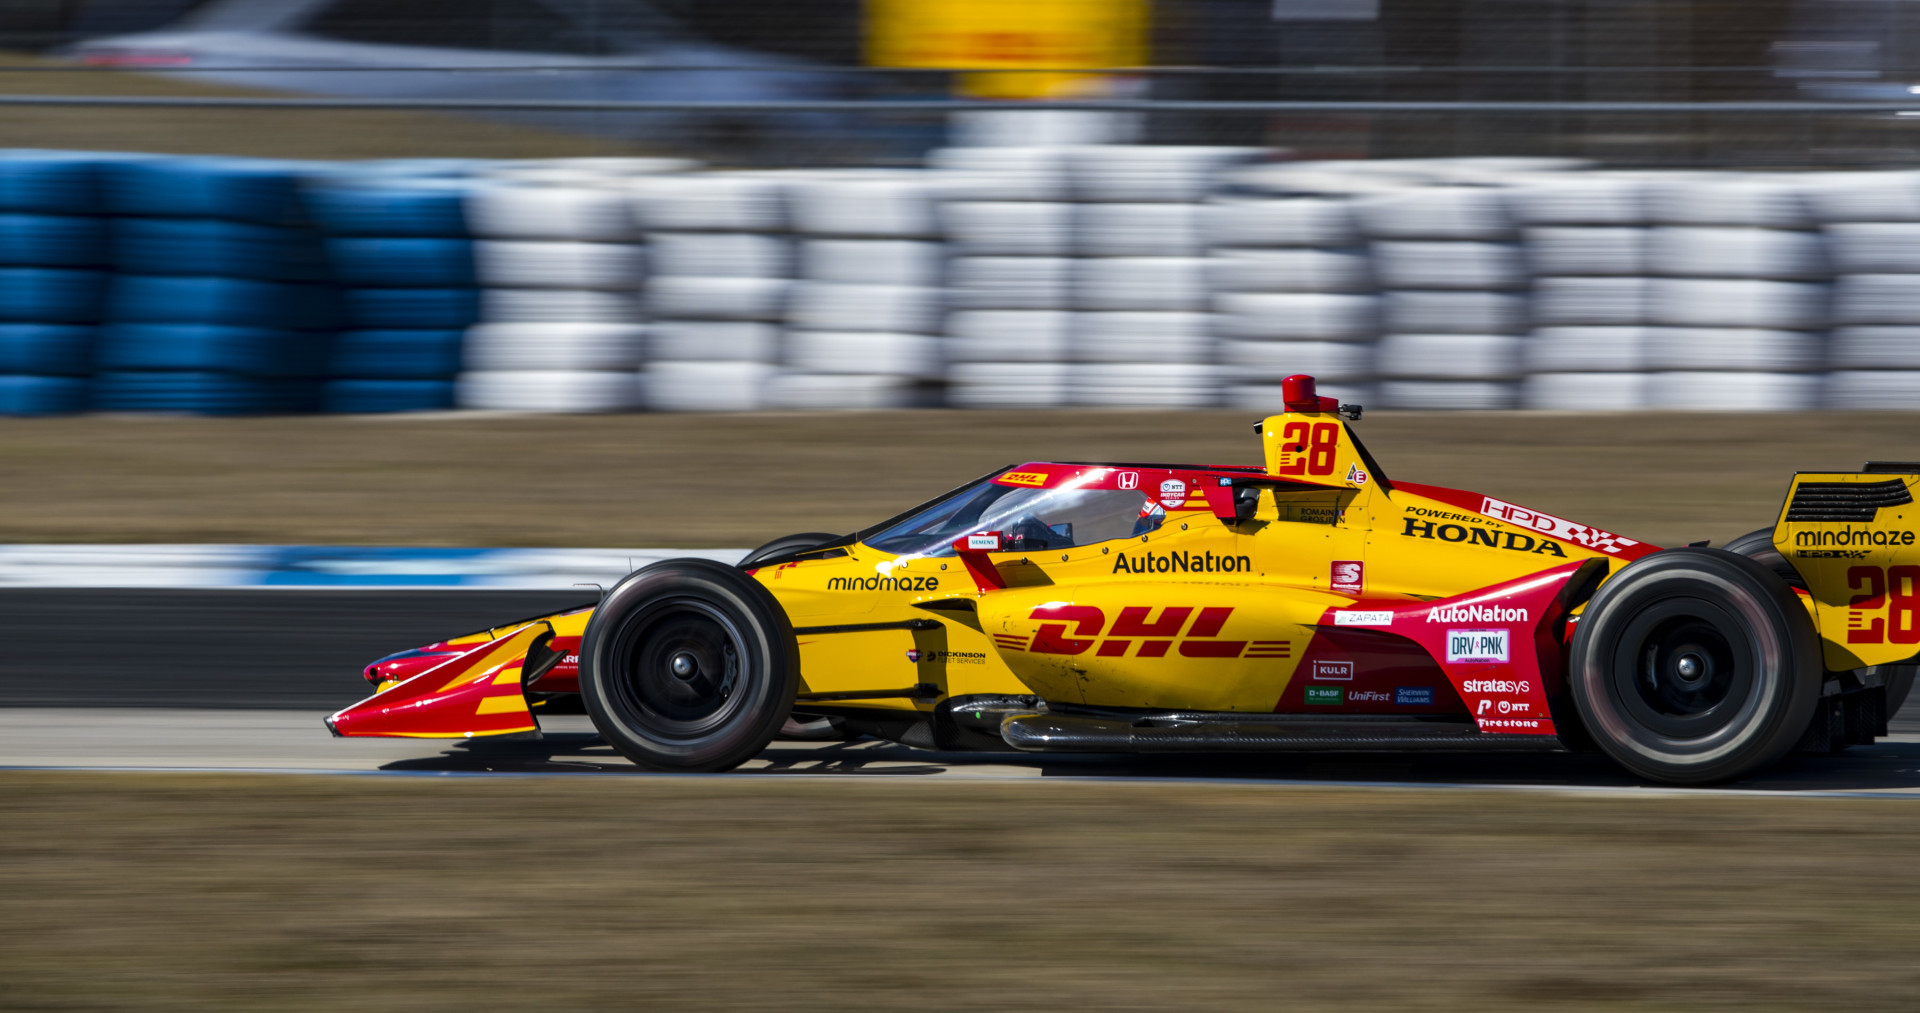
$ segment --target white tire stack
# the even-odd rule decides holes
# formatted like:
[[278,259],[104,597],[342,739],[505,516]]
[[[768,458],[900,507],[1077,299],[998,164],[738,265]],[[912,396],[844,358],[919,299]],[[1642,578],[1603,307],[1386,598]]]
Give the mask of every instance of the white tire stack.
[[663,411],[751,411],[766,407],[769,386],[781,356],[793,267],[792,244],[787,234],[789,178],[778,174],[710,172],[637,180],[630,196],[646,241],[650,278],[647,290],[648,345],[639,383],[646,408]]
[[1279,411],[1282,397],[1279,381],[1298,372],[1316,376],[1322,393],[1353,403],[1369,403],[1380,308],[1372,265],[1348,194],[1297,176],[1276,187],[1272,171],[1236,172],[1225,189],[1202,206],[1202,226],[1209,249],[1208,272],[1220,364],[1228,385],[1226,403],[1251,411]]
[[1078,405],[1137,408],[1197,408],[1219,404],[1221,386],[1210,316],[1211,300],[1202,218],[1203,202],[1226,167],[1249,156],[1245,149],[1156,146],[1086,146],[1067,151],[1068,179],[1074,195],[1072,234],[1071,305],[1074,312],[1068,335],[1072,372],[1068,399]]
[[1530,327],[1526,272],[1505,186],[1429,186],[1362,198],[1355,205],[1370,243],[1375,272],[1383,292],[1385,333],[1378,346],[1375,362],[1383,407],[1408,409],[1477,410],[1513,408],[1517,404],[1523,337]]
[[1821,222],[1835,276],[1834,325],[1829,344],[1826,406],[1836,410],[1920,410],[1920,173],[1905,172],[1839,173],[1815,181],[1806,194]]
[[478,187],[466,199],[466,213],[475,240],[475,269],[482,287],[480,321],[465,338],[457,401],[465,408],[539,412],[601,412],[633,410],[639,394],[634,372],[640,358],[643,334],[638,302],[644,267],[635,224],[625,194],[611,177],[601,178],[583,166],[553,166],[544,174],[522,164],[520,178]]
[[949,312],[945,322],[949,403],[966,408],[1052,408],[1068,404],[1069,344],[1072,322],[1069,297],[1072,269],[1074,209],[1067,183],[1067,149],[1059,147],[965,147],[938,150],[929,158],[944,198],[939,211],[951,256],[947,277]]
[[1655,178],[1648,185],[1648,313],[1653,326],[1647,331],[1648,404],[1662,410],[1805,411],[1818,405],[1829,314],[1829,266],[1802,180],[1777,175],[1684,173]]
[[1585,411],[1634,410],[1646,403],[1647,243],[1644,178],[1629,175],[1569,174],[1523,184],[1513,191],[1513,207],[1524,225],[1524,247],[1532,280],[1533,329],[1524,346],[1523,364],[1528,375],[1522,387],[1522,406],[1532,409]]
[[942,346],[944,257],[933,177],[925,172],[865,171],[798,176],[792,184],[791,203],[800,277],[793,294],[784,357],[785,369],[774,381],[768,398],[771,407],[806,410],[908,408],[936,400],[936,384],[945,372]]

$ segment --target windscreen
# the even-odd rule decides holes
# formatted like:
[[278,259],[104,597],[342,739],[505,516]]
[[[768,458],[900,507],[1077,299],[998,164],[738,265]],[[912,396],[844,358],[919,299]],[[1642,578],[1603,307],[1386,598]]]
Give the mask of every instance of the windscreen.
[[1062,549],[1144,534],[1158,528],[1165,518],[1164,508],[1139,490],[1085,489],[1069,485],[1049,489],[1001,485],[988,481],[959,490],[952,496],[865,540],[869,546],[896,555],[953,556],[953,540],[972,532],[999,531],[1008,539],[1008,551]]

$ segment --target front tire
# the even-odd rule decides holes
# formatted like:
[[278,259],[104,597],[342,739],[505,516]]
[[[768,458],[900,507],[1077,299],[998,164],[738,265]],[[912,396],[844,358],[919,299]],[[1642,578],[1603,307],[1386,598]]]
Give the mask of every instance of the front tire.
[[1794,745],[1809,724],[1820,689],[1822,670],[1819,641],[1810,617],[1781,577],[1759,561],[1724,550],[1675,548],[1638,560],[1604,583],[1586,607],[1571,646],[1568,681],[1575,706],[1597,745],[1620,765],[1645,778],[1677,784],[1704,784],[1738,779],[1775,761]]
[[762,751],[785,721],[797,692],[799,667],[796,639],[783,609],[761,585],[737,569],[707,560],[683,559],[659,562],[636,572],[617,585],[593,613],[580,648],[580,687],[583,702],[598,731],[617,750],[637,764],[656,770],[692,772],[729,770]]
[[794,534],[775,539],[756,548],[734,565],[739,569],[748,570],[763,565],[765,561],[778,559],[840,539],[844,536],[818,532]]

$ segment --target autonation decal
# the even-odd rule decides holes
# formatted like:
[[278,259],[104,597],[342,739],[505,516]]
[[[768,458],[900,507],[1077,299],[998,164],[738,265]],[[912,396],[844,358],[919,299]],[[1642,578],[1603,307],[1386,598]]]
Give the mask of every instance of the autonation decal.
[[1463,606],[1438,606],[1429,611],[1426,621],[1438,623],[1526,623],[1529,619],[1528,609],[1497,606],[1467,605]]

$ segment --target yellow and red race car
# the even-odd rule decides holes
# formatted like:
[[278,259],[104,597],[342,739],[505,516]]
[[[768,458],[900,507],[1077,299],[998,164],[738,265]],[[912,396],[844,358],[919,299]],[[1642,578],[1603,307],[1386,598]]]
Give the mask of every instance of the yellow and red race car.
[[455,737],[534,732],[539,708],[578,699],[608,742],[639,765],[669,771],[716,771],[742,764],[796,718],[928,748],[1046,751],[1518,750],[1598,748],[1640,777],[1681,784],[1738,779],[1795,749],[1834,750],[1882,736],[1920,661],[1920,552],[1910,514],[1920,464],[1870,464],[1860,472],[1795,475],[1777,523],[1724,549],[1658,547],[1481,494],[1389,480],[1352,431],[1360,410],[1317,395],[1310,376],[1286,381],[1283,412],[1257,424],[1264,464],[1231,466],[1035,461],[1000,470],[851,536],[798,535],[763,546],[735,567],[700,559],[668,560],[631,573],[592,607],[529,619],[381,659],[366,670],[379,691],[327,719],[336,735]]

